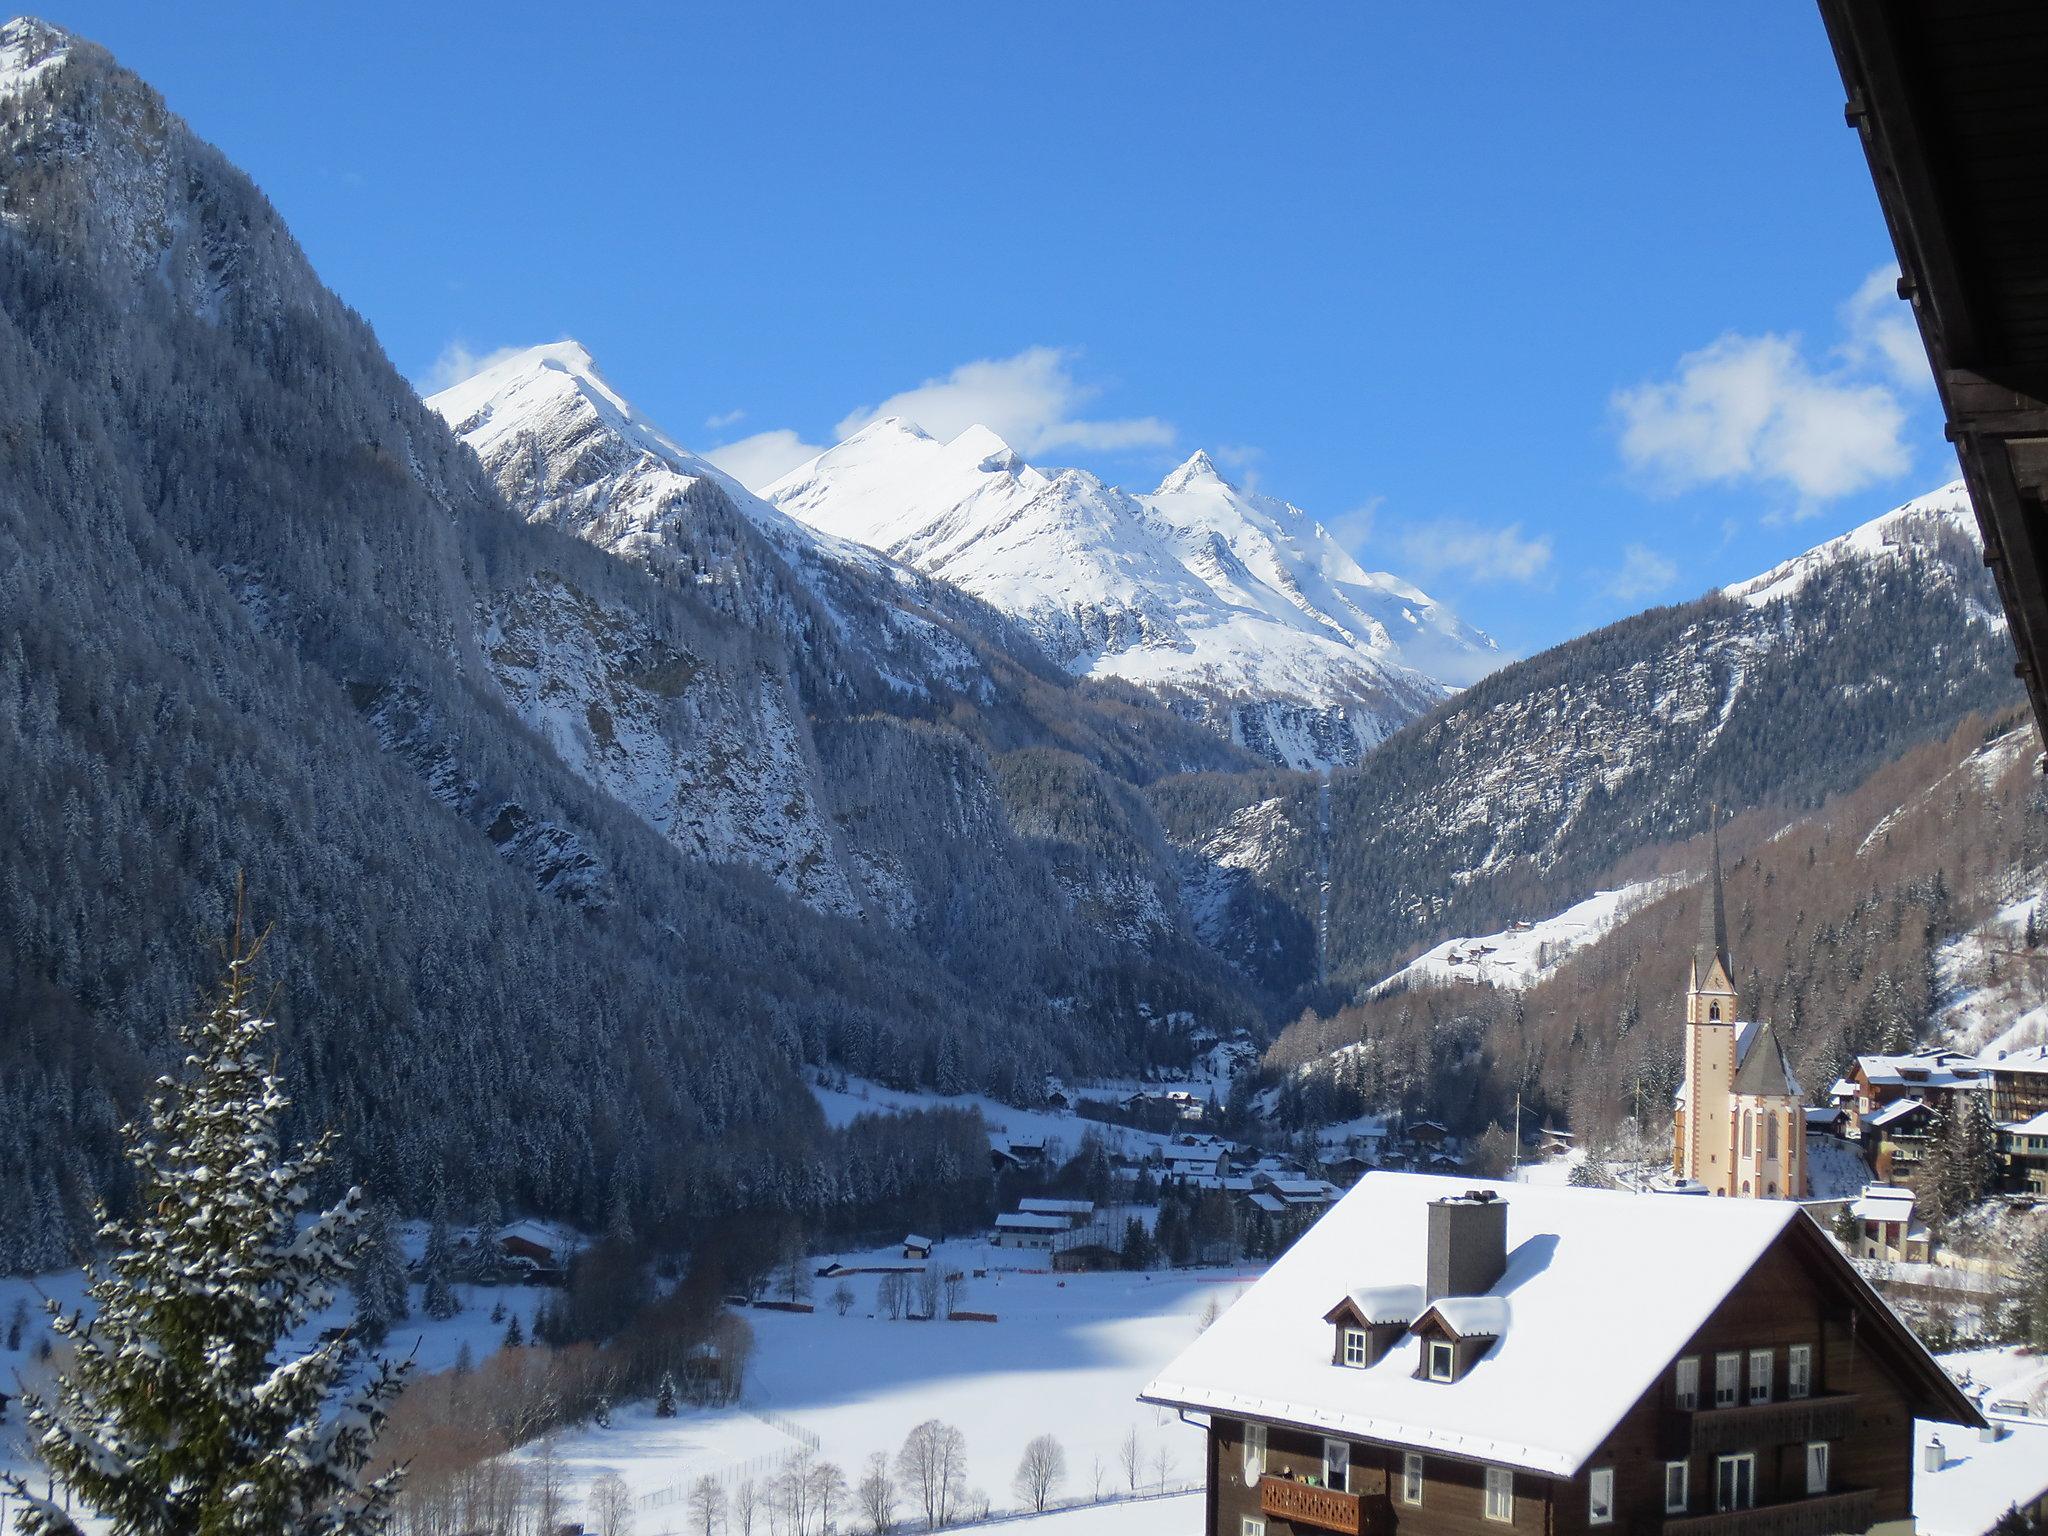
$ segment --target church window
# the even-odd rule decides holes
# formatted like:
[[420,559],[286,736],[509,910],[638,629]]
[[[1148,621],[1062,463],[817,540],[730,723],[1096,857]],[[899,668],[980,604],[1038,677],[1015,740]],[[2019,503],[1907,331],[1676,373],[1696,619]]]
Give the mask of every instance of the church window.
[[1712,1003],[1709,1009],[1709,1020],[1713,1022],[1719,1022],[1721,1015],[1719,1003]]
[[1743,1113],[1742,1128],[1742,1143],[1741,1150],[1744,1157],[1750,1156],[1752,1152],[1753,1140],[1753,1112],[1746,1109]]
[[1766,1157],[1773,1159],[1779,1157],[1779,1118],[1774,1114],[1765,1114],[1766,1132]]

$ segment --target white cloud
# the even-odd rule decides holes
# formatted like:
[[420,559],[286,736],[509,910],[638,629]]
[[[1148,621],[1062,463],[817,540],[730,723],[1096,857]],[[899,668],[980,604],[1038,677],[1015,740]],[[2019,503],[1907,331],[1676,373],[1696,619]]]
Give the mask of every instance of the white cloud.
[[1631,543],[1624,550],[1622,564],[1607,580],[1605,588],[1609,595],[1625,601],[1639,601],[1663,592],[1677,579],[1678,567],[1673,560],[1639,543]]
[[1525,535],[1519,522],[1491,529],[1453,519],[1406,529],[1398,540],[1407,565],[1429,576],[1452,571],[1478,583],[1535,583],[1547,573],[1555,549],[1550,534]]
[[708,430],[719,431],[735,425],[745,417],[747,413],[742,407],[727,411],[716,413],[706,418],[704,425]]
[[1926,390],[1931,384],[1928,360],[1912,312],[1897,296],[1898,269],[1891,264],[1875,269],[1841,309],[1841,320],[1846,337],[1841,351],[1851,366],[1868,372],[1882,372],[1902,388]]
[[822,446],[805,442],[796,431],[780,428],[761,432],[703,452],[703,457],[738,480],[749,489],[757,492],[785,474],[824,451]]
[[474,351],[464,340],[451,340],[432,363],[412,380],[416,391],[423,397],[436,393],[473,376],[484,369],[529,349],[515,346],[497,348],[481,353]]
[[1799,498],[1798,517],[1818,511],[1818,504],[1904,475],[1911,463],[1903,437],[1907,413],[1889,388],[1842,372],[1821,375],[1804,360],[1797,338],[1770,334],[1752,337],[1730,334],[1680,359],[1675,377],[1616,392],[1612,402],[1622,425],[1620,446],[1625,462],[1671,492],[1713,483],[1777,484],[1791,488]]
[[1072,352],[1039,345],[1006,358],[974,360],[874,405],[851,412],[834,430],[841,439],[880,419],[894,415],[913,421],[934,436],[946,441],[973,425],[985,425],[1025,456],[1062,448],[1101,452],[1171,447],[1177,434],[1171,425],[1155,417],[1090,419],[1076,413],[1101,391],[1076,379],[1071,371]]

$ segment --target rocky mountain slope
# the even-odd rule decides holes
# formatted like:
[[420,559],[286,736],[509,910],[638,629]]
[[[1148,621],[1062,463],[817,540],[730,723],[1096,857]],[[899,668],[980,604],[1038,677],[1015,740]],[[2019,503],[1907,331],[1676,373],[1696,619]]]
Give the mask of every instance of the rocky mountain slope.
[[[814,1122],[796,1068],[829,1057],[870,1075],[1031,1096],[1050,1072],[1133,1067],[1169,1043],[1149,1018],[1245,1019],[1244,989],[1185,930],[1177,860],[1132,784],[1180,768],[1242,766],[1250,757],[1127,688],[1072,680],[987,608],[861,552],[846,561],[710,477],[631,459],[649,501],[528,519],[393,371],[366,327],[323,287],[263,196],[103,51],[33,21],[0,28],[0,423],[0,808],[0,1189],[76,1214],[119,1182],[112,1135],[202,984],[237,870],[276,931],[269,951],[300,1115],[342,1132],[348,1170],[417,1209],[435,1192],[600,1220],[615,1191],[649,1224],[810,1197]],[[619,447],[600,431],[554,448],[589,487]],[[619,555],[578,534],[622,529]]]
[[[1261,846],[1237,851],[1229,899],[1263,911],[1276,901],[1325,935],[1317,968],[1294,973],[1304,987],[1322,978],[1340,997],[1377,980],[1432,943],[1559,911],[1630,872],[1629,859],[1701,831],[1714,801],[1733,809],[1810,807],[1973,712],[2016,699],[2009,643],[1961,486],[1944,487],[1727,593],[1641,614],[1497,671],[1403,731],[1329,786],[1265,775],[1216,781],[1196,776],[1158,785],[1152,798],[1178,844],[1198,850],[1245,807],[1260,806]],[[1218,874],[1200,871],[1201,899],[1214,903]]]
[[1079,470],[1040,470],[982,426],[942,444],[910,422],[889,417],[766,487],[765,498],[826,534],[871,546],[972,593],[1029,626],[1058,663],[1076,676],[1117,677],[1150,690],[1275,764],[1302,769],[1354,764],[1392,730],[1499,662],[1494,643],[1421,592],[1391,576],[1368,574],[1308,515],[1286,503],[1232,487],[1199,452],[1147,496],[1132,496]]

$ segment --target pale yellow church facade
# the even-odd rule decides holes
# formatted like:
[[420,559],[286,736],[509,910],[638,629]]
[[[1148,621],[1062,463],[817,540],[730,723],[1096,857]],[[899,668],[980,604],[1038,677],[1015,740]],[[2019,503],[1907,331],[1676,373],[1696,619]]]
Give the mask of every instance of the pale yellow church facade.
[[1732,976],[1718,837],[1715,833],[1710,887],[1703,904],[1701,941],[1693,957],[1686,1001],[1683,1078],[1674,1113],[1673,1174],[1717,1197],[1798,1198],[1807,1193],[1803,1097],[1771,1024],[1738,1021],[1738,1000]]

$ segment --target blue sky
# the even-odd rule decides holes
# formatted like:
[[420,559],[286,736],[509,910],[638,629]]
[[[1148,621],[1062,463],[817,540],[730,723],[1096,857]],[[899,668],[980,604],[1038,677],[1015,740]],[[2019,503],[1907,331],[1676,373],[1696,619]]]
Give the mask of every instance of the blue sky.
[[47,17],[107,45],[260,182],[331,285],[373,323],[397,366],[421,380],[500,347],[577,336],[619,389],[680,440],[757,476],[907,390],[931,417],[982,416],[1041,463],[1077,463],[1140,490],[1195,448],[1337,527],[1367,565],[1408,574],[1519,652],[1752,572],[1955,475],[1904,308],[1889,297],[1890,253],[1814,6],[1802,1],[1680,5],[1118,4],[531,6],[48,3]]

